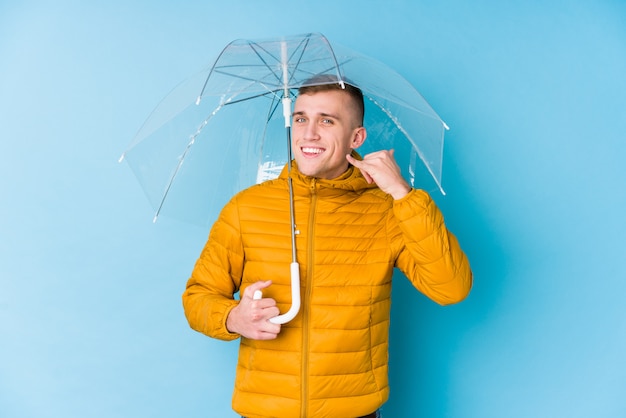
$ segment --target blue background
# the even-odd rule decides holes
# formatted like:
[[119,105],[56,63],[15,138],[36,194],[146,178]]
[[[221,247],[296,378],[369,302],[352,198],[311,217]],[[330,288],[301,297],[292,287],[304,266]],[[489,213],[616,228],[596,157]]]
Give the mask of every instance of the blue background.
[[209,231],[163,218],[153,226],[152,212],[129,168],[116,162],[149,112],[174,85],[206,64],[231,40],[314,32],[387,63],[414,84],[450,126],[445,149],[443,180],[448,196],[434,196],[470,258],[475,275],[474,291],[464,303],[443,309],[423,297],[401,278],[395,282],[390,356],[392,393],[383,411],[390,417],[508,418],[547,417],[626,417],[626,320],[624,300],[626,289],[626,168],[626,3],[617,0],[504,2],[483,0],[401,1],[256,1],[250,0],[167,2],[139,1],[28,1],[0,3],[0,417],[229,417],[237,344],[211,340],[189,330],[183,315],[180,294]]

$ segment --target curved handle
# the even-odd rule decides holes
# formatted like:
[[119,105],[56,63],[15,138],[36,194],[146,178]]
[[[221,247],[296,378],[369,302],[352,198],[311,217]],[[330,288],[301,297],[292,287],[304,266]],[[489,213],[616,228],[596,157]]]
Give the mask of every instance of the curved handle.
[[[269,321],[275,324],[284,324],[295,318],[299,311],[301,306],[300,289],[300,284],[299,265],[296,261],[290,264],[291,276],[291,284],[292,304],[290,308],[286,313],[269,319]],[[258,300],[262,298],[262,290],[256,290],[253,295],[253,299]]]

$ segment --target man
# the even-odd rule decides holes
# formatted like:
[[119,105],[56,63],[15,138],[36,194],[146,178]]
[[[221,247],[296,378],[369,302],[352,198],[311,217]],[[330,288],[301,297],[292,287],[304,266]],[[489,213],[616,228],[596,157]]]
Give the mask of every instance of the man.
[[[294,206],[297,229],[297,257],[300,264],[302,308],[294,320],[281,326],[268,320],[289,308],[291,300],[289,270],[291,254],[289,203],[286,167],[279,178],[252,187],[239,193],[226,205],[212,229],[207,243],[196,264],[183,296],[185,313],[192,328],[209,336],[225,340],[241,338],[232,408],[244,417],[321,417],[348,418],[378,416],[376,412],[389,396],[387,361],[391,282],[394,267],[399,268],[423,294],[441,304],[456,303],[465,298],[471,288],[472,276],[468,261],[455,238],[445,227],[441,213],[427,193],[411,188],[403,177],[390,149],[372,153],[361,159],[355,151],[366,139],[367,133],[363,125],[363,95],[356,87],[333,83],[301,88],[294,106],[292,128]],[[263,290],[263,300],[253,299],[255,290]],[[238,291],[240,300],[233,298]]]

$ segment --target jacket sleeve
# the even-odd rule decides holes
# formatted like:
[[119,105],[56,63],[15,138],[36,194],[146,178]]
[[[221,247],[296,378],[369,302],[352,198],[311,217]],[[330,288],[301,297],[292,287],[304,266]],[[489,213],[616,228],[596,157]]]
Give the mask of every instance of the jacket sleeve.
[[208,336],[223,340],[234,340],[240,336],[230,332],[226,329],[226,319],[229,313],[238,303],[234,298],[234,294],[239,290],[243,268],[243,248],[240,235],[236,201],[234,199],[224,207],[218,219],[212,227],[208,240],[195,265],[182,297],[183,305],[186,317],[191,328]]
[[418,290],[437,303],[444,305],[460,302],[468,295],[472,285],[472,274],[467,257],[461,248],[456,237],[446,228],[442,213],[431,198],[425,191],[413,189],[405,198],[394,201],[393,217],[397,227],[392,239],[399,245],[399,254],[396,260],[396,265],[409,279]]

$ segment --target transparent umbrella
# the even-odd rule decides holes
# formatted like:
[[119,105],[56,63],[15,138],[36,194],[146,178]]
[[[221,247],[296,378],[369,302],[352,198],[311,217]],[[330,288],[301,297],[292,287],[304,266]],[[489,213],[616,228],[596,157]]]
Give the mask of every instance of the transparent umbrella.
[[[395,149],[395,156],[406,178],[416,187],[437,189],[444,193],[441,180],[444,133],[448,128],[415,87],[391,68],[374,59],[336,44],[331,44],[322,34],[312,33],[264,40],[236,40],[227,45],[211,65],[180,84],[159,104],[145,122],[121,158],[129,164],[155,211],[154,221],[161,214],[203,225],[212,223],[223,205],[237,192],[253,184],[276,177],[291,158],[290,132],[291,106],[299,88],[310,82],[311,77],[322,74],[332,75],[340,83],[348,83],[361,88],[365,98],[365,126],[368,132],[367,142],[358,150],[363,155],[379,149]],[[292,277],[292,310],[276,321],[291,320],[299,307],[299,277]],[[293,202],[291,198],[292,248],[292,276],[298,276],[294,234]]]

